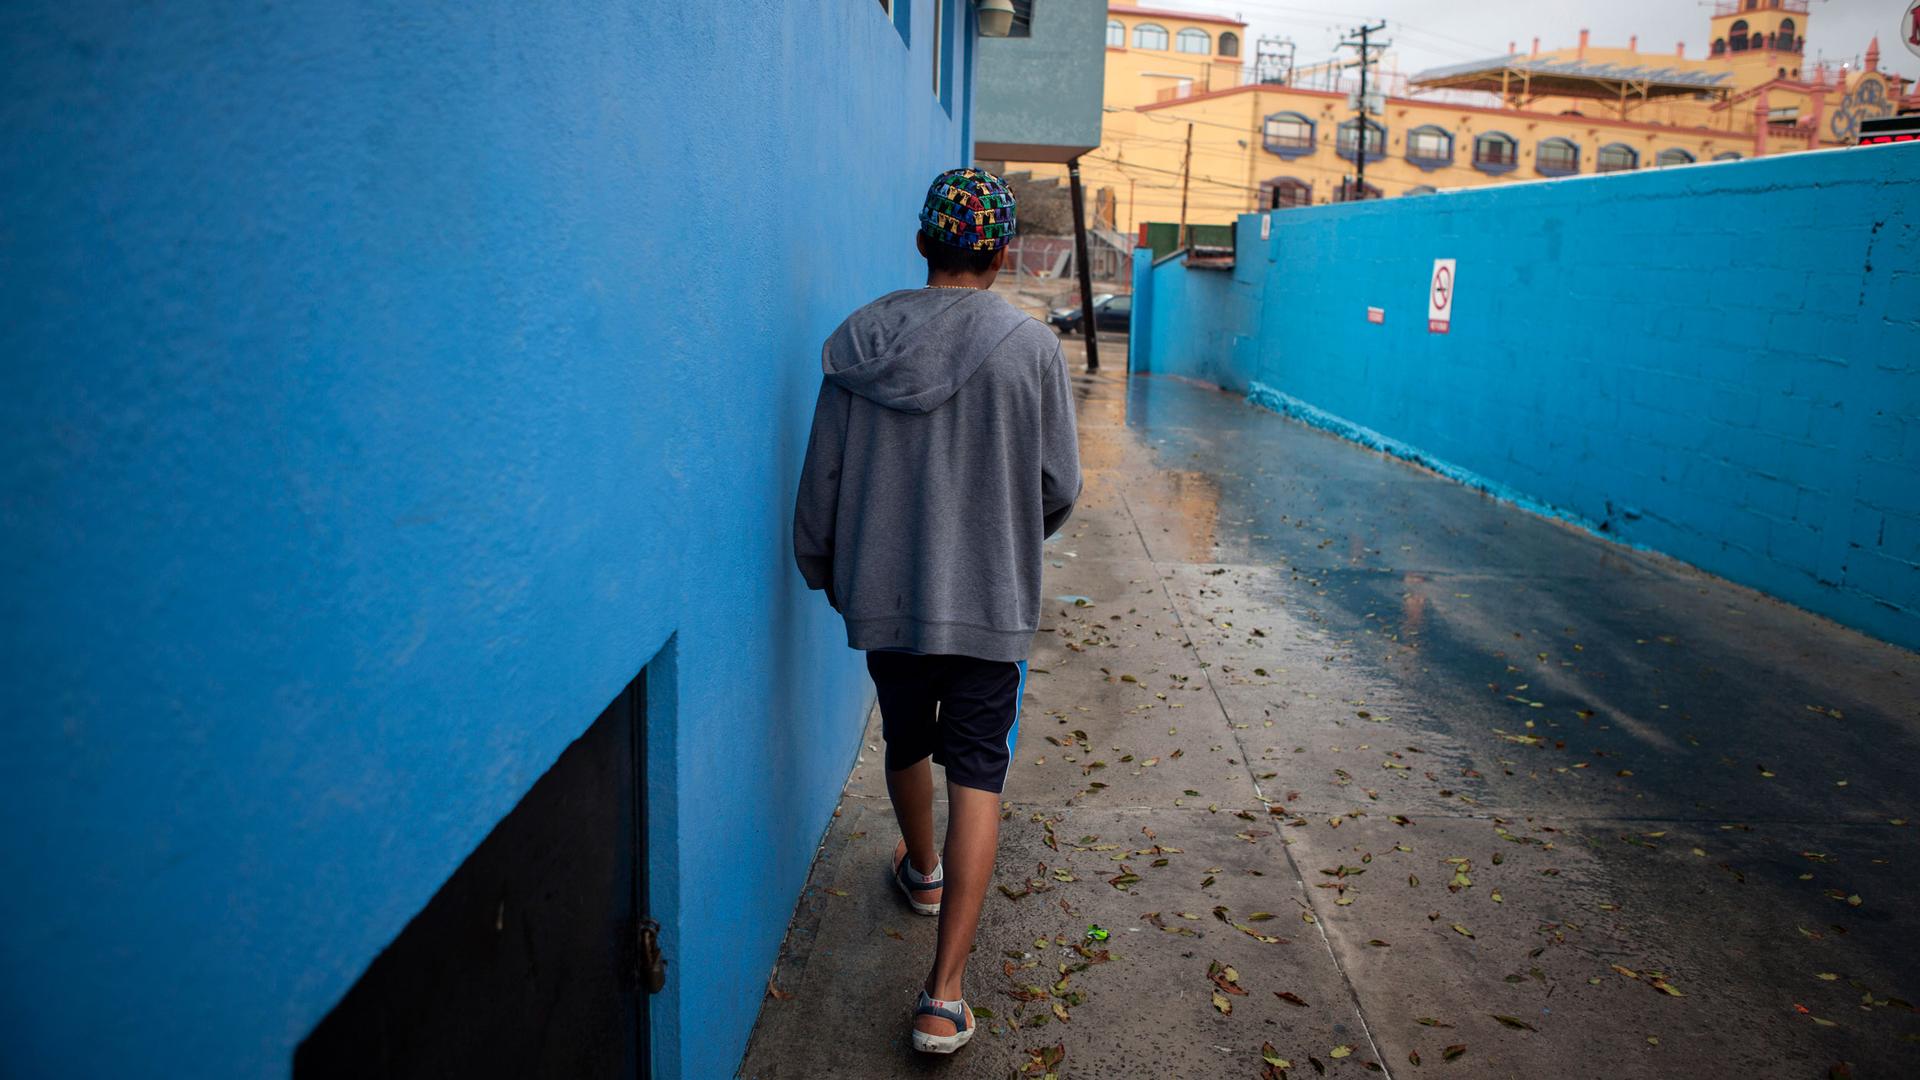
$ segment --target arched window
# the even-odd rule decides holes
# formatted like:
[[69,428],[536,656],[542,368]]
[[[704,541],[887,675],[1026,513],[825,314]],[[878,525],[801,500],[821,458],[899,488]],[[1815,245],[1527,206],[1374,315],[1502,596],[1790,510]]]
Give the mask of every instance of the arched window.
[[1315,123],[1296,111],[1268,115],[1263,122],[1263,145],[1268,151],[1285,158],[1299,157],[1313,153],[1316,148]]
[[1106,46],[1112,48],[1124,48],[1126,43],[1126,33],[1124,24],[1117,20],[1109,20],[1107,24],[1106,39]]
[[1743,155],[1736,151],[1724,151],[1715,155],[1713,161],[1733,161],[1742,160]]
[[1212,53],[1211,37],[1204,31],[1192,28],[1187,28],[1179,31],[1175,39],[1176,52],[1205,55]]
[[1542,175],[1554,176],[1567,175],[1580,171],[1580,147],[1567,138],[1553,137],[1541,141],[1536,148],[1536,171]]
[[1221,57],[1239,57],[1239,37],[1231,31],[1224,31],[1219,36],[1218,50]]
[[1726,52],[1727,46],[1726,40],[1724,38],[1713,41],[1711,48],[1711,54],[1715,56],[1723,55]]
[[1638,152],[1629,146],[1618,142],[1601,147],[1596,157],[1596,171],[1602,173],[1635,170],[1638,166]]
[[1312,183],[1292,177],[1277,177],[1264,181],[1261,185],[1262,204],[1265,208],[1276,209],[1309,206],[1312,202]]
[[1729,38],[1731,51],[1736,52],[1747,51],[1747,35],[1749,28],[1748,23],[1744,20],[1738,20],[1730,27]]
[[1134,47],[1143,49],[1164,50],[1168,47],[1168,34],[1165,28],[1154,24],[1144,23],[1135,25],[1133,39]]
[[1421,185],[1410,188],[1402,193],[1403,197],[1408,196],[1426,195],[1436,193],[1437,189],[1431,185]]
[[1796,44],[1796,25],[1793,19],[1788,18],[1781,21],[1776,38],[1777,49],[1787,51],[1797,51]]
[[1696,161],[1695,156],[1686,150],[1678,148],[1669,148],[1659,152],[1655,160],[1656,167],[1662,167],[1692,163]]
[[1436,125],[1425,125],[1409,131],[1406,137],[1405,157],[1417,166],[1428,169],[1450,165],[1453,159],[1453,136],[1445,129]]
[[1482,172],[1497,173],[1510,171],[1517,166],[1517,141],[1510,136],[1500,132],[1492,132],[1476,136],[1473,148],[1473,166]]
[[[1349,160],[1356,160],[1360,141],[1358,121],[1349,120],[1340,124],[1337,130],[1336,151],[1338,155]],[[1372,161],[1381,159],[1385,155],[1387,132],[1385,127],[1368,119],[1365,143],[1366,159]]]

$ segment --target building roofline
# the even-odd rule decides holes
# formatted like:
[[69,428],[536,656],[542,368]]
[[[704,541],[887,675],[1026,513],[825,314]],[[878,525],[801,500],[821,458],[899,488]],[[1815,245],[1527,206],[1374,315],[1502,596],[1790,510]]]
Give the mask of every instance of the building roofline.
[[1244,28],[1247,24],[1243,21],[1222,16],[1118,4],[1109,4],[1109,13],[1133,16],[1143,16],[1203,23],[1218,24]]
[[[1480,77],[1492,77],[1506,71],[1542,79],[1591,79],[1597,81],[1637,82],[1663,88],[1693,91],[1724,89],[1733,72],[1724,63],[1711,60],[1690,60],[1669,56],[1658,56],[1656,62],[1627,64],[1565,56],[1570,50],[1553,50],[1535,55],[1518,53],[1427,69],[1407,77],[1413,84]],[[1636,59],[1653,55],[1634,50],[1628,50]]]
[[[1443,110],[1574,123],[1584,122],[1613,129],[1670,132],[1712,136],[1733,141],[1751,141],[1752,135],[1724,131],[1712,128],[1627,121],[1589,115],[1571,115],[1530,110],[1508,109],[1390,96],[1388,103]],[[1170,108],[1252,91],[1265,91],[1344,100],[1346,93],[1259,83],[1254,83],[1138,106],[1133,110],[1141,112]]]

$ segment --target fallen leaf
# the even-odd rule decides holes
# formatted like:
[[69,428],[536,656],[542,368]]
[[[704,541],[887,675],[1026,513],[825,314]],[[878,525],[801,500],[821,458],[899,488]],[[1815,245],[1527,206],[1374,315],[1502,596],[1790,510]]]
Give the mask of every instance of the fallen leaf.
[[1224,1015],[1231,1015],[1232,1011],[1232,1004],[1226,996],[1216,991],[1212,995],[1212,1004],[1218,1011]]
[[1070,1021],[1069,1013],[1062,1003],[1055,1001],[1051,1007],[1053,1013],[1062,1023]]
[[778,988],[774,983],[772,974],[768,979],[766,987],[768,995],[776,1000],[783,1001],[792,1000],[795,996],[792,992],[784,991]]
[[1437,1028],[1451,1028],[1453,1025],[1441,1021],[1436,1018],[1430,1017],[1421,1017],[1416,1019],[1416,1023],[1425,1026]]
[[1292,1068],[1291,1062],[1281,1057],[1271,1043],[1263,1043],[1261,1050],[1263,1061],[1267,1064],[1279,1069]]
[[1671,985],[1663,978],[1652,978],[1647,980],[1651,986],[1671,996],[1678,997],[1686,996],[1680,991]]
[[1417,1050],[1410,1050],[1408,1057],[1409,1063],[1417,1067],[1421,1064],[1420,1056]]
[[895,940],[899,940],[904,941],[904,937],[899,930],[891,928],[885,928],[883,931],[885,935]]
[[1215,961],[1209,963],[1208,978],[1219,989],[1229,994],[1244,995],[1248,992],[1237,984],[1237,972],[1232,966],[1224,966]]
[[1300,1007],[1308,1007],[1308,1002],[1292,992],[1288,991],[1277,991],[1273,994],[1280,999],[1290,1004]]
[[1490,1014],[1497,1021],[1506,1027],[1534,1032],[1539,1029],[1526,1022],[1512,1016],[1497,1014]]
[[1451,927],[1454,931],[1462,936],[1472,939],[1476,935],[1463,925],[1456,922]]
[[1442,1052],[1445,1060],[1454,1060],[1462,1056],[1467,1050],[1466,1044],[1455,1044],[1444,1048]]
[[1332,1048],[1329,1052],[1329,1056],[1334,1059],[1342,1059],[1351,1055],[1352,1051],[1351,1046],[1343,1044]]

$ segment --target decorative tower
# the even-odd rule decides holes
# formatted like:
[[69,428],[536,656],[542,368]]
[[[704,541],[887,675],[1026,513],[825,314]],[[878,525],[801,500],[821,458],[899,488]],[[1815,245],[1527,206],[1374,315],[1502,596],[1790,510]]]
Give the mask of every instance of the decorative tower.
[[1709,59],[1727,64],[1735,91],[1749,89],[1777,78],[1800,79],[1805,39],[1810,19],[1808,0],[1717,0],[1710,22]]

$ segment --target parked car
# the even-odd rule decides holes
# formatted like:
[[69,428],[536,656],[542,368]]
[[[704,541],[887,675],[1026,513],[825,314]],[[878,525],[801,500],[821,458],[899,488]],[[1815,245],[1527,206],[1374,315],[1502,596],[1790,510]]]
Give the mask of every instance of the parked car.
[[[1102,294],[1094,295],[1095,326],[1098,331],[1113,331],[1126,334],[1130,331],[1131,295]],[[1083,313],[1079,304],[1075,302],[1055,308],[1049,313],[1048,321],[1062,336],[1080,332]]]

